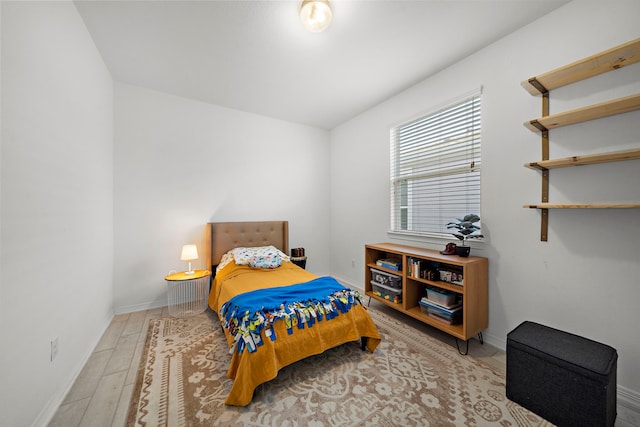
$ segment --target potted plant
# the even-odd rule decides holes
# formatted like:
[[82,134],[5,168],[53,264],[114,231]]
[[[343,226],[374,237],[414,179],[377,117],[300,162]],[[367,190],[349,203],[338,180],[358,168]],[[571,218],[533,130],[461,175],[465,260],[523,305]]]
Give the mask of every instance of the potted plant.
[[465,245],[465,242],[470,239],[485,237],[477,232],[481,231],[479,227],[474,224],[480,221],[480,217],[475,214],[467,214],[463,219],[456,218],[457,222],[449,222],[446,227],[448,229],[454,229],[458,231],[451,233],[462,242],[462,246],[457,246],[456,249],[457,254],[462,257],[468,257],[470,252],[470,247]]

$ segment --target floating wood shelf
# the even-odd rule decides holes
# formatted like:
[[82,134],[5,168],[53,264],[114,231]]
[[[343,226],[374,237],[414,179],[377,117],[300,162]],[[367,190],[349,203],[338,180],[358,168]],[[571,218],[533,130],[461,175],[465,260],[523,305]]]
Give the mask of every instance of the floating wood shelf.
[[540,240],[547,241],[548,234],[548,209],[640,208],[639,203],[549,203],[549,169],[627,160],[640,159],[640,148],[622,151],[569,157],[549,160],[549,129],[565,126],[632,111],[640,109],[640,93],[560,113],[549,115],[549,91],[585,79],[632,64],[640,62],[640,38],[629,42],[534,77],[522,82],[522,86],[532,95],[542,95],[542,117],[523,123],[527,128],[541,134],[542,160],[525,164],[525,167],[542,171],[542,203],[523,205],[524,208],[541,209],[541,229]]
[[522,86],[533,95],[543,94],[551,90],[613,70],[621,68],[635,63],[640,61],[640,38],[629,42],[548,72],[539,75],[522,82]]
[[535,162],[526,163],[525,166],[532,169],[541,170],[546,170],[567,167],[593,164],[629,160],[640,159],[640,149],[632,149],[623,151],[577,156],[539,161]]
[[535,132],[545,131],[550,129],[578,123],[632,111],[640,109],[640,94],[633,95],[592,105],[585,107],[560,113],[542,117],[523,123],[527,128]]
[[594,209],[592,208],[601,209],[622,208],[626,209],[633,208],[640,208],[640,204],[632,203],[581,203],[583,204],[575,203],[539,203],[537,204],[529,204],[523,205],[524,208],[539,209]]

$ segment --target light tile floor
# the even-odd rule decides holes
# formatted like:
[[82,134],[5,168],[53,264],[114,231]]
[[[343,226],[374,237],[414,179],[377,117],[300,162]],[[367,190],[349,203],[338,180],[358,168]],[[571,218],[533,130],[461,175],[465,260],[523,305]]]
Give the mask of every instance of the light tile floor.
[[150,320],[169,316],[168,309],[166,307],[115,316],[48,426],[62,427],[87,426],[93,427],[102,426],[125,426],[127,413]]
[[[50,423],[50,427],[88,427],[107,426],[118,427],[126,425],[127,413],[150,320],[169,316],[168,309],[166,307],[115,316],[102,338]],[[409,326],[420,330],[441,341],[446,345],[456,346],[454,338],[438,330],[400,313],[376,301],[371,301],[371,307],[401,320]],[[486,343],[481,345],[477,339],[471,339],[469,346],[469,355],[503,371],[506,367],[506,353],[501,350]],[[618,405],[617,427],[630,427],[639,425],[628,419],[634,420],[633,414],[622,414]]]

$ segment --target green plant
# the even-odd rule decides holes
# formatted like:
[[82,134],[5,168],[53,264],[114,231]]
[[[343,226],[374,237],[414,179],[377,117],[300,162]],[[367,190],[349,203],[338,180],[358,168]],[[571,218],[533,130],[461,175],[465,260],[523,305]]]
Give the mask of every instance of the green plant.
[[465,246],[465,241],[471,239],[476,238],[480,238],[485,237],[481,234],[478,234],[481,228],[474,224],[480,221],[480,217],[475,214],[467,214],[463,219],[456,218],[457,222],[449,222],[446,227],[448,229],[455,229],[458,231],[450,233],[463,242],[462,245]]

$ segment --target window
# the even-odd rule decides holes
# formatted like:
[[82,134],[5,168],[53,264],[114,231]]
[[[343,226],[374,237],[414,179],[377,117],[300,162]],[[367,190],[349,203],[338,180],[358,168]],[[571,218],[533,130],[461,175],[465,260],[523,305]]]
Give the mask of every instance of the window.
[[419,235],[450,233],[446,228],[447,223],[470,213],[480,214],[481,124],[481,100],[479,91],[436,112],[402,124],[391,130],[391,231]]

